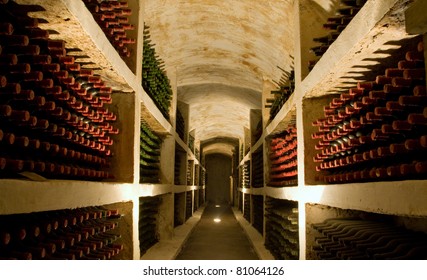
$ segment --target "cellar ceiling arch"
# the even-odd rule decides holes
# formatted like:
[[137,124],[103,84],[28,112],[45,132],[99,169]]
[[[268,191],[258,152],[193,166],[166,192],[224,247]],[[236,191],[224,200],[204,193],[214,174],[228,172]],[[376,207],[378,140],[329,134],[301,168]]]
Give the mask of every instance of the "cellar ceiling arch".
[[175,73],[178,92],[178,100],[188,104],[190,109],[189,131],[194,130],[196,139],[203,141],[219,137],[244,139],[244,127],[249,128],[250,109],[261,109],[263,84],[265,80],[278,83],[285,71],[290,71],[293,65],[294,41],[295,6],[297,1],[291,0],[262,1],[256,0],[225,1],[211,0],[189,0],[185,1],[169,0],[145,0],[144,21],[149,28],[152,42],[155,46],[156,52],[165,63],[166,69],[172,69],[171,73]]

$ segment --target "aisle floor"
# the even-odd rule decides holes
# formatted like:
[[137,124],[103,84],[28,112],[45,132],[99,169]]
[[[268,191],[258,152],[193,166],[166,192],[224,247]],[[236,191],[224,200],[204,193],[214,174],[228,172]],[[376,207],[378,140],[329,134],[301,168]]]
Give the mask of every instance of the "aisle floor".
[[176,259],[179,260],[256,260],[259,259],[245,233],[236,219],[230,206],[228,205],[222,205],[208,204],[205,208],[200,221],[193,230]]

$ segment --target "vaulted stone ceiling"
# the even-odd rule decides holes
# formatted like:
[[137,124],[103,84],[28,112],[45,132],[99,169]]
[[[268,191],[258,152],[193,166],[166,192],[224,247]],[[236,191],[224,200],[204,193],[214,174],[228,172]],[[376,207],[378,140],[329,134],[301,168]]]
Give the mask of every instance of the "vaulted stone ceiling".
[[[178,100],[188,104],[190,111],[190,131],[195,130],[196,139],[203,141],[221,137],[244,139],[244,127],[249,128],[250,109],[261,109],[263,80],[279,81],[283,73],[278,67],[288,71],[293,63],[292,58],[294,51],[294,0],[274,0],[270,1],[250,0],[146,0],[144,20],[150,28],[152,42],[156,44],[156,52],[165,61],[166,67],[176,73]],[[225,143],[217,149],[212,148],[207,150],[214,152],[222,152],[227,154],[232,147]]]

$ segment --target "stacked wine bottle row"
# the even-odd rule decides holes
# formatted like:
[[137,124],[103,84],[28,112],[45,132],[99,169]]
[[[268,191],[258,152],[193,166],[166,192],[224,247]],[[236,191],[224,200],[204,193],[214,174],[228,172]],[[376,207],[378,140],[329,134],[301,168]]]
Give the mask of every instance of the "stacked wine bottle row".
[[177,109],[176,114],[176,131],[179,137],[184,141],[185,141],[185,121],[182,115],[182,114],[179,109]]
[[110,210],[100,206],[89,207],[73,209],[69,209],[23,214],[5,215],[0,217],[0,259],[37,260],[55,260],[59,259],[68,260],[95,260],[118,259],[120,252],[124,249],[123,245],[118,242],[122,236],[117,232],[120,222],[121,216],[118,210]]
[[206,181],[205,177],[206,179],[205,175],[206,177],[205,173],[206,174],[204,169],[202,167],[200,173],[200,182],[199,186],[205,186],[205,179]]
[[200,167],[199,165],[195,165],[194,178],[194,184],[195,186],[199,186],[200,184]]
[[264,170],[263,158],[263,154],[262,149],[261,149],[252,154],[251,164],[252,162],[252,178],[251,182],[253,188],[260,188],[264,187],[264,174],[263,170]]
[[180,156],[176,151],[175,155],[174,170],[174,184],[177,185],[181,185],[180,175],[181,173],[181,167],[182,169],[181,163]]
[[198,209],[200,204],[199,197],[200,195],[199,194],[200,190],[194,190],[194,194],[193,209],[193,214]]
[[280,134],[274,135],[270,142],[270,152],[269,156],[270,160],[269,181],[268,185],[274,187],[293,186],[297,185],[297,178],[298,174],[297,165],[298,167],[297,158],[297,133],[296,128],[293,124]]
[[251,131],[251,142],[253,143],[257,143],[261,136],[262,136],[263,132],[263,123],[262,119],[259,119],[259,120],[253,131]]
[[266,230],[265,245],[266,247],[276,259],[287,260],[299,260],[299,255],[298,210],[296,202],[286,201],[267,197],[265,207]]
[[193,195],[192,191],[188,191],[185,193],[186,199],[186,203],[185,216],[185,220],[187,220],[192,217],[193,213]]
[[182,193],[178,193],[174,194],[174,227],[176,227],[183,224],[185,222],[182,215],[181,214],[183,210],[184,212],[183,204],[180,202],[184,200],[183,199],[184,194]]
[[131,44],[135,44],[136,40],[128,35],[128,31],[135,29],[135,26],[129,23],[129,17],[132,13],[132,11],[128,6],[128,1],[106,0],[83,0],[83,1],[88,9],[92,14],[94,18],[110,42],[122,57],[131,57],[131,50],[127,47]]
[[269,117],[272,121],[294,91],[295,87],[295,79],[294,70],[290,70],[292,71],[286,74],[286,79],[283,83],[281,79],[279,86],[276,90],[271,91],[271,94],[274,95],[274,98],[267,98],[265,108],[270,108],[270,112]]
[[141,120],[140,139],[140,183],[160,183],[160,150],[162,139],[152,131],[148,125]]
[[241,168],[241,187],[244,188],[248,188],[251,186],[250,179],[250,161],[245,161]]
[[327,19],[327,23],[323,24],[323,28],[329,31],[328,35],[312,39],[317,44],[321,44],[310,49],[310,52],[314,53],[318,58],[317,60],[313,60],[309,61],[308,69],[309,68],[310,72],[314,66],[317,62],[327,50],[333,42],[337,39],[340,34],[351,21],[363,6],[367,0],[340,0],[341,7],[336,10],[336,15]]
[[201,190],[198,190],[199,198],[199,205],[203,205],[205,202],[205,191],[203,189],[199,189]]
[[194,162],[190,160],[188,160],[187,163],[186,180],[187,181],[186,184],[189,185],[193,185],[193,164]]
[[348,260],[371,260],[369,259],[383,260],[396,259],[400,260],[409,259],[427,259],[427,234],[422,232],[415,232],[402,227],[397,227],[392,224],[382,222],[367,220],[338,218],[327,220],[319,224],[313,224],[311,227],[317,231],[317,236],[315,239],[316,245],[312,248],[319,259]]
[[159,213],[159,206],[161,203],[161,197],[140,197],[139,200],[139,224],[138,222],[139,229],[139,244],[141,257],[147,250],[157,243],[159,239],[158,234],[158,229],[157,220]]
[[261,195],[252,195],[253,209],[253,222],[252,224],[255,229],[262,235],[263,235],[264,221],[264,197]]
[[160,111],[166,119],[169,119],[169,109],[171,104],[172,94],[172,90],[169,79],[164,68],[164,62],[156,56],[155,45],[151,43],[150,35],[148,26],[144,25],[143,46],[142,80],[142,85],[145,91],[152,99]]
[[188,143],[188,147],[194,154],[195,150],[195,137],[191,135],[189,135]]
[[406,52],[406,59],[399,61],[397,67],[386,69],[385,74],[377,76],[375,81],[369,82],[359,82],[356,88],[350,89],[348,93],[342,93],[339,98],[333,98],[329,105],[324,108],[325,118],[319,119],[312,124],[319,128],[318,132],[312,134],[312,139],[320,139],[315,148],[320,151],[314,158],[314,161],[320,163],[316,168],[319,173],[318,179],[328,183],[338,183],[383,180],[398,180],[420,178],[425,178],[427,173],[427,163],[425,159],[425,153],[427,149],[427,101],[425,75],[425,68],[423,58],[423,46],[421,42],[416,49]]
[[113,136],[120,131],[111,124],[118,118],[106,105],[112,103],[112,88],[105,85],[104,81],[92,71],[76,61],[84,53],[74,49],[66,49],[66,41],[49,39],[49,31],[40,28],[38,22],[43,20],[27,16],[27,12],[44,8],[33,5],[19,5],[10,0],[7,4],[0,4],[0,167],[2,175],[11,176],[24,171],[37,173],[48,178],[98,180],[114,177],[108,171],[112,154]]
[[195,148],[194,153],[196,159],[200,161],[200,150],[197,148]]
[[243,205],[244,209],[243,214],[244,217],[250,224],[251,220],[251,195],[245,193],[243,197]]

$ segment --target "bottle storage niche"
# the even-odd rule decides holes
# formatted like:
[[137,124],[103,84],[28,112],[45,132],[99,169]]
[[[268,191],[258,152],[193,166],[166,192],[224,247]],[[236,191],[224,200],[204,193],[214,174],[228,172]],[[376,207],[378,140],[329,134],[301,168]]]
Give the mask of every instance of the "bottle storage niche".
[[295,87],[295,74],[293,68],[289,72],[281,68],[282,72],[282,76],[279,82],[276,82],[277,88],[270,92],[273,98],[267,98],[265,108],[269,109],[269,122],[273,120],[294,91]]
[[263,148],[262,146],[254,152],[251,157],[251,169],[252,173],[251,182],[251,186],[254,188],[260,188],[264,187],[264,167],[263,152]]
[[251,109],[250,112],[250,129],[250,144],[251,146],[255,145],[262,135],[263,133],[262,113],[262,111],[258,109]]
[[186,185],[188,185],[189,186],[194,184],[194,160],[188,160],[187,163],[186,180]]
[[170,81],[165,70],[165,66],[163,60],[160,59],[156,53],[155,44],[151,42],[150,35],[149,26],[144,25],[143,46],[142,76],[142,86],[145,91],[152,99],[164,117],[169,121],[169,111],[171,106],[172,96],[173,94]]
[[310,48],[310,52],[317,58],[309,61],[308,66],[308,70],[311,71],[314,66],[317,62],[328,49],[333,42],[337,39],[340,34],[351,21],[353,18],[363,6],[367,0],[340,0],[338,5],[332,9],[335,10],[335,15],[328,17],[326,21],[322,26],[326,32],[326,36],[316,37],[312,39],[315,46]]
[[194,154],[195,150],[195,138],[194,134],[195,132],[194,130],[189,133],[188,143],[188,147]]
[[178,108],[177,107],[176,114],[176,131],[179,137],[184,141],[185,141],[185,121],[180,109]]
[[251,161],[247,160],[239,167],[240,175],[240,187],[243,188],[248,188],[251,186],[250,181],[250,162]]
[[186,219],[185,220],[186,210],[186,196],[185,192],[181,193],[175,193],[174,196],[174,227],[176,227],[185,223]]
[[298,184],[298,178],[297,145],[297,132],[295,124],[290,124],[288,128],[279,133],[274,134],[267,139],[267,143],[269,144],[268,158],[269,156],[268,186],[276,187],[295,186]]
[[243,216],[250,224],[251,222],[251,195],[246,193],[243,193]]
[[176,151],[174,161],[174,184],[176,185],[180,185],[180,171],[181,167],[180,158]]
[[199,195],[199,200],[198,198],[199,206],[206,204],[205,203],[205,188],[203,187],[204,188],[200,188],[198,193]]
[[146,124],[142,119],[141,123],[140,136],[140,183],[160,183],[160,150],[162,142],[162,138],[150,129],[147,123]]
[[417,38],[412,41],[418,43],[405,48],[404,56],[393,56],[395,64],[378,73],[373,81],[360,82],[354,87],[334,98],[323,108],[324,116],[315,120],[312,124],[319,129],[310,136],[318,141],[315,145],[316,153],[313,158],[316,163],[317,179],[326,183],[339,183],[392,180],[419,179],[425,178],[427,173],[427,163],[424,156],[427,146],[427,102],[425,74],[424,53],[422,39]]
[[94,180],[113,179],[116,175],[120,181],[121,174],[112,174],[110,167],[115,149],[115,141],[120,130],[115,122],[118,118],[116,111],[118,108],[112,99],[113,87],[107,86],[104,79],[93,70],[93,66],[78,61],[87,55],[64,40],[51,38],[51,33],[59,33],[43,27],[50,27],[44,23],[45,19],[26,15],[31,11],[43,11],[44,7],[36,5],[19,5],[11,0],[6,4],[1,4],[1,17],[0,90],[1,94],[0,101],[0,145],[2,177],[6,176],[19,177],[26,172],[33,172],[50,179],[75,179]]
[[201,165],[200,167],[200,182],[199,186],[202,187],[204,187],[206,184],[206,172],[205,167],[204,169]]
[[200,170],[201,168],[199,164],[195,164],[194,171],[194,185],[196,186],[200,186]]
[[176,111],[176,119],[175,128],[176,132],[181,140],[185,143],[187,143],[189,139],[189,127],[188,129],[190,112],[189,104],[185,103],[181,101],[177,100]]
[[185,192],[185,221],[192,217],[193,213],[193,191],[189,191]]
[[242,158],[243,157],[244,157],[250,153],[251,147],[252,144],[256,144],[255,143],[251,143],[252,139],[251,134],[252,136],[252,133],[250,129],[246,127],[244,127],[244,138],[242,142],[243,148]]
[[264,197],[261,195],[252,195],[253,211],[253,222],[252,224],[255,229],[262,235],[263,235],[264,223]]
[[194,190],[194,196],[193,200],[194,198],[193,207],[193,214],[196,210],[197,211],[201,204],[200,203],[200,193],[199,195],[200,190],[199,189],[195,189],[197,190]]
[[200,161],[200,151],[198,147],[197,149],[197,145],[194,150],[194,155],[197,160]]
[[175,147],[175,152],[174,173],[174,184],[177,185],[184,185],[187,179],[186,180],[186,175],[187,155],[186,153],[176,142]]
[[415,259],[424,260],[427,256],[427,236],[426,217],[417,217],[399,216],[371,213],[353,210],[342,209],[329,207],[322,205],[306,204],[307,222],[307,259],[336,260],[388,260],[395,259],[399,260],[410,259]]
[[299,236],[298,213],[298,202],[285,200],[281,200],[269,197],[266,197],[265,210],[266,229],[265,242],[265,246],[277,260],[299,260]]
[[242,212],[243,214],[243,207],[244,193],[243,193],[239,191],[238,193],[237,191],[237,206],[238,210]]
[[154,197],[143,197],[139,198],[139,220],[138,224],[139,232],[139,238],[140,256],[145,255],[146,251],[159,241],[158,226],[159,207],[163,199],[159,196]]
[[138,22],[138,16],[134,11],[139,11],[138,3],[135,1],[123,1],[109,0],[105,1],[89,0],[83,0],[83,2],[92,15],[94,19],[104,33],[108,40],[120,56],[135,73],[136,49],[137,28]]
[[94,206],[71,209],[64,209],[21,214],[5,215],[0,215],[0,259],[35,260],[89,260],[132,259],[132,211],[132,203],[128,203],[120,203],[102,206]]

